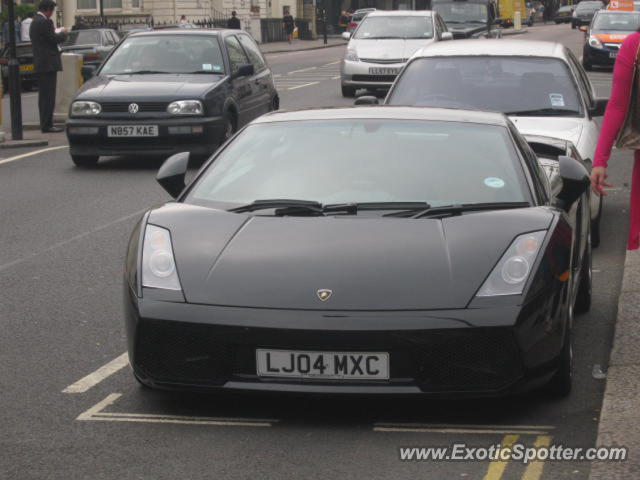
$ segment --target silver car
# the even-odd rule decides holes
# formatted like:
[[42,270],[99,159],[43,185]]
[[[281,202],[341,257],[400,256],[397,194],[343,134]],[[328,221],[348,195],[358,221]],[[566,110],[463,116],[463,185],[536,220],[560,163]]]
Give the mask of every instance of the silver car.
[[[499,111],[507,114],[522,134],[558,138],[571,142],[588,165],[593,158],[599,131],[595,117],[603,115],[608,100],[596,98],[594,90],[581,64],[571,51],[561,44],[552,42],[513,40],[464,40],[433,45],[416,53],[388,93],[385,104],[464,108]],[[601,197],[592,196],[592,242],[595,247],[599,242],[599,223],[602,206]],[[360,98],[357,103],[378,103],[374,97]]]
[[344,39],[350,39],[341,66],[341,88],[343,97],[354,97],[357,89],[363,88],[370,89],[389,88],[408,59],[419,49],[432,43],[453,38],[445,24],[437,13],[430,11],[376,11],[368,13],[352,35],[348,32],[343,33]]

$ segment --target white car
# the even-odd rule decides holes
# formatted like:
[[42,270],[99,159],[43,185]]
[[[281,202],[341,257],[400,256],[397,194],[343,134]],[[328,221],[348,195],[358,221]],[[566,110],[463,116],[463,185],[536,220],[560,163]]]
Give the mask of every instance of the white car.
[[[483,39],[479,40],[463,40],[432,45],[416,53],[396,81],[385,99],[385,104],[445,107],[500,111],[507,114],[522,134],[558,138],[572,142],[581,157],[589,166],[593,158],[599,132],[595,117],[603,115],[608,100],[596,98],[594,90],[581,64],[571,51],[559,43],[536,41]],[[602,199],[592,194],[592,242],[595,247],[599,242],[599,227]],[[375,97],[360,97],[357,104],[378,103]]]
[[353,97],[359,88],[372,89],[389,88],[406,62],[417,50],[432,43],[453,38],[444,22],[437,13],[430,11],[375,11],[367,14],[353,33],[348,32],[342,33],[344,39],[350,39],[341,66],[341,94],[346,97]]

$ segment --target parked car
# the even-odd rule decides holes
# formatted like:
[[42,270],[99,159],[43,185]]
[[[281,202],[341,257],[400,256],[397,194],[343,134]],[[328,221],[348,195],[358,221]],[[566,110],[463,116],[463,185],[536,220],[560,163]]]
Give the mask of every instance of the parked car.
[[149,387],[171,389],[446,396],[498,395],[540,387],[561,397],[571,391],[573,311],[589,309],[591,290],[588,205],[583,196],[590,183],[586,169],[572,158],[559,157],[559,181],[550,182],[532,150],[507,117],[491,112],[403,107],[309,109],[265,115],[238,133],[204,165],[187,188],[184,183],[189,154],[177,154],[165,161],[156,178],[176,200],[145,213],[132,232],[125,265],[125,318],[130,362],[136,379]]
[[455,39],[474,38],[501,38],[500,17],[497,0],[431,0],[432,9],[441,16]]
[[61,46],[62,53],[73,53],[82,55],[84,65],[92,65],[96,66],[100,65],[119,41],[120,38],[116,30],[104,28],[105,29],[90,29],[74,30],[69,32],[66,39]]
[[344,38],[349,40],[341,66],[341,89],[343,97],[353,97],[358,89],[365,88],[374,89],[389,88],[402,67],[415,51],[428,44],[453,38],[444,22],[437,13],[429,11],[377,11],[369,13],[352,35],[348,31],[342,34]]
[[564,23],[568,23],[572,22],[572,16],[575,6],[573,5],[568,5],[564,6],[561,6],[556,12],[554,16],[554,22],[557,24]]
[[603,66],[612,67],[621,44],[627,36],[637,31],[640,26],[640,11],[603,10],[596,13],[590,26],[579,27],[586,33],[582,59],[582,64],[586,70],[592,70],[594,66]]
[[376,11],[376,8],[366,8],[362,9],[359,9],[354,12],[349,21],[347,28],[347,32],[353,32],[368,13]]
[[[19,65],[19,73],[21,86],[26,89],[34,89],[37,85],[37,76],[34,69],[34,65],[32,45],[28,42],[16,44],[16,55]],[[0,55],[0,72],[2,76],[2,82],[3,92],[9,91],[8,71],[9,51],[9,45],[5,45],[2,49]]]
[[97,70],[94,77],[78,91],[71,105],[66,129],[72,159],[77,166],[91,166],[96,164],[100,156],[117,155],[165,155],[186,150],[200,156],[207,156],[239,128],[256,117],[279,107],[279,98],[275,88],[272,73],[257,45],[247,33],[239,30],[205,30],[171,29],[164,31],[141,32],[128,35]]
[[[440,43],[421,50],[411,59],[386,96],[385,105],[410,105],[491,110],[502,112],[509,116],[521,133],[526,134],[561,138],[573,143],[584,161],[592,162],[600,128],[595,118],[604,114],[607,100],[596,98],[593,88],[584,70],[572,52],[561,44],[552,42],[513,40],[472,40],[463,42]],[[592,223],[591,228],[593,246],[599,246],[602,198],[593,194],[591,198]],[[357,103],[378,103],[375,97],[360,97]]]
[[573,29],[583,25],[589,25],[591,22],[596,12],[604,8],[604,3],[600,1],[582,0],[576,7],[573,13],[571,24]]
[[139,25],[137,26],[134,25],[130,26],[126,26],[130,28],[123,28],[118,30],[117,33],[120,39],[121,39],[132,33],[134,33],[146,31],[152,31],[153,29],[154,28],[147,26],[143,25]]

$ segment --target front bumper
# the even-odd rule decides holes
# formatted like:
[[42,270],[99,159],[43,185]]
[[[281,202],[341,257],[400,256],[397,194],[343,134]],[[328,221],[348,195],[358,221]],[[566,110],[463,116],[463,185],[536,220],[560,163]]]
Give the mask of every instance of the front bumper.
[[[66,123],[67,136],[71,155],[105,156],[124,155],[169,155],[180,152],[187,151],[195,155],[208,155],[222,142],[225,130],[225,121],[223,116],[215,117],[155,118],[128,119],[110,118],[69,118]],[[107,128],[111,125],[125,126],[130,125],[157,125],[159,136],[155,137],[108,137]],[[202,127],[202,133],[169,133],[169,127]],[[97,133],[83,134],[72,133],[74,129],[80,127],[97,129]]]
[[586,43],[583,52],[584,58],[589,64],[599,66],[613,66],[615,62],[615,58],[619,49],[619,45],[611,46],[608,44],[604,44],[604,48],[596,48]]
[[[140,299],[126,287],[125,304],[129,356],[135,376],[144,383],[155,388],[198,390],[231,390],[349,394],[427,395],[436,397],[500,395],[541,385],[554,373],[562,337],[543,329],[538,310],[523,315],[519,307],[431,312],[337,312],[255,309],[199,305]],[[256,348],[292,350],[356,352],[387,351],[390,357],[390,380],[332,380],[259,377],[256,372]],[[478,326],[472,328],[470,320]]]
[[[404,63],[395,63],[391,64],[348,61],[344,59],[341,66],[341,82],[343,86],[358,88],[378,89],[383,88],[387,89],[391,87],[401,69],[404,67]],[[394,73],[374,73],[370,69],[380,69],[394,71]]]

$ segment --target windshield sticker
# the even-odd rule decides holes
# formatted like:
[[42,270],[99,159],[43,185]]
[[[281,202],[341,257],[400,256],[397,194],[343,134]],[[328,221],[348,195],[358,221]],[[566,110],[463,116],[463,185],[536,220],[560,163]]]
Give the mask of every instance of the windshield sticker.
[[202,64],[202,70],[207,71],[211,71],[213,69],[212,64]]
[[213,71],[217,71],[216,72],[222,71],[222,66],[220,65],[213,65],[212,67]]
[[489,187],[499,189],[497,188],[502,188],[505,186],[505,182],[501,178],[493,177],[489,177],[484,180],[485,185]]
[[554,107],[564,107],[565,105],[564,99],[562,94],[554,93],[550,93],[549,96],[551,104]]

